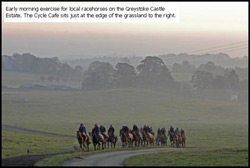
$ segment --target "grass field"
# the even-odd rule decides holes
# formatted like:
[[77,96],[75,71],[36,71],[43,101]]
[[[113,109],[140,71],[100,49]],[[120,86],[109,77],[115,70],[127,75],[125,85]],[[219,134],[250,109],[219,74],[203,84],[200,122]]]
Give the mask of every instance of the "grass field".
[[[102,124],[107,128],[109,124],[113,124],[116,130],[116,135],[118,135],[118,131],[124,123],[130,127],[135,123],[139,126],[146,124],[152,125],[155,131],[159,127],[165,127],[168,129],[170,125],[184,129],[187,136],[187,146],[198,148],[211,148],[221,150],[226,148],[243,149],[248,151],[248,106],[232,102],[212,101],[207,101],[203,100],[179,97],[166,92],[159,92],[143,89],[134,89],[115,89],[95,91],[71,91],[61,92],[57,91],[53,92],[44,92],[38,91],[20,92],[2,92],[2,124],[24,128],[48,132],[75,136],[76,131],[82,121],[86,126],[89,132],[95,123]],[[23,142],[14,147],[10,147],[16,143],[10,141],[9,137],[13,137],[12,132],[6,132],[2,134],[2,143],[3,149],[1,154],[5,157],[13,157],[16,150],[21,149],[20,155],[25,155],[27,145],[24,137]],[[71,151],[77,143],[75,139],[63,141],[53,148],[52,151]],[[34,139],[30,138],[33,143],[38,135],[34,135]],[[46,141],[46,136],[45,139],[41,138],[42,144]],[[27,102],[23,101],[23,98],[28,98]],[[204,156],[212,152],[206,151]],[[38,146],[42,148],[49,145]],[[222,151],[221,155],[227,154]],[[245,161],[240,160],[243,165]],[[53,152],[48,150],[46,152]],[[223,160],[221,162],[223,166]]]
[[235,148],[213,149],[204,149],[200,148],[202,149],[189,149],[181,151],[167,152],[163,152],[151,154],[147,154],[136,156],[131,157],[125,160],[123,164],[126,166],[184,166],[182,165],[189,166],[248,166],[248,149],[246,148]]
[[[2,71],[2,86],[4,85],[11,88],[19,88],[20,85],[27,84],[27,83],[38,84],[46,86],[57,84],[55,85],[61,85],[68,86],[74,88],[79,88],[79,82],[73,81],[69,81],[65,82],[61,81],[57,82],[55,81],[51,82],[47,81],[47,76],[49,75],[40,74],[28,73],[24,72],[6,71]],[[46,79],[45,81],[41,81],[40,78],[42,75],[46,77]]]
[[[12,131],[7,131],[3,130],[2,133],[2,159],[13,157],[29,155],[51,154],[69,152],[74,152],[77,147],[79,146],[77,141],[72,141],[72,139],[64,138],[60,138],[41,135],[36,135],[21,133],[16,132]],[[27,152],[28,148],[29,150],[29,154]]]
[[[166,93],[156,92],[147,90],[133,89],[111,89],[113,90],[77,92],[14,92],[2,93],[2,123],[8,125],[37,130],[48,132],[70,135],[74,135],[80,123],[83,122],[89,131],[93,126],[95,122],[102,124],[107,127],[112,123],[117,131],[124,123],[131,127],[135,123],[139,126],[146,124],[152,125],[155,130],[159,127],[164,127],[169,128],[170,125],[184,129],[188,137],[188,144],[192,146],[230,146],[235,141],[239,141],[246,146],[247,142],[248,122],[248,111],[247,107],[236,103],[212,101],[206,101],[194,99],[186,99]],[[221,138],[215,141],[213,139],[219,134]],[[28,98],[29,102],[23,102],[22,98]]]

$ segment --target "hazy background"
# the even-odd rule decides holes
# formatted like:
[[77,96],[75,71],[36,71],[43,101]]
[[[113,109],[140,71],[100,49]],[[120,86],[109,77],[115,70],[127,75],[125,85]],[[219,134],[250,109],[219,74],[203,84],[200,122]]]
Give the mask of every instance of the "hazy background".
[[[21,53],[28,52],[40,57],[58,57],[61,59],[71,59],[110,56],[120,57],[137,55],[138,56],[157,55],[171,53],[187,53],[191,51],[243,41],[247,41],[248,33],[248,2],[206,2],[194,3],[188,2],[186,3],[182,2],[172,3],[167,4],[174,5],[178,5],[180,9],[180,23],[4,23],[2,18],[2,54],[12,55],[14,53]],[[232,57],[239,57],[248,56],[248,48],[226,52]]]

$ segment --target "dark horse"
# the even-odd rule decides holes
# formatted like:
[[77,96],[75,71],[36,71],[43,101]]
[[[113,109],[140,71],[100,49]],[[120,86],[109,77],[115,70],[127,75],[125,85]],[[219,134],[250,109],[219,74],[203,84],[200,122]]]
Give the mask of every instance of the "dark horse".
[[162,146],[167,145],[167,137],[164,133],[160,132],[161,133],[157,134],[157,138],[155,139],[157,139],[156,142],[158,146],[160,142]]
[[182,137],[182,147],[185,147],[186,141],[186,137],[184,133],[181,137]]
[[77,130],[77,138],[80,145],[80,148],[84,151],[85,146],[85,142],[87,146],[87,151],[89,151],[89,149],[90,139],[88,135],[87,134],[85,138],[84,138],[79,130],[78,132]]
[[96,150],[96,147],[97,145],[97,149],[100,150],[100,146],[101,144],[99,143],[102,143],[102,149],[104,149],[103,145],[107,143],[106,142],[103,136],[104,135],[99,134],[101,135],[98,137],[96,132],[93,130],[91,130],[93,131],[89,133],[92,137],[92,141],[94,146],[94,150]]
[[169,138],[170,136],[170,141],[171,147],[173,147],[176,141],[175,142],[176,138],[174,134],[174,132],[169,130],[168,132]]
[[147,131],[143,131],[143,140],[144,146],[145,146],[147,142],[147,146],[150,141],[149,137],[146,132]]
[[114,148],[115,148],[116,143],[118,139],[117,136],[113,135],[112,132],[109,132],[108,135],[108,139],[107,141],[108,145],[108,149],[109,147],[109,143],[111,143],[111,149],[113,144]]

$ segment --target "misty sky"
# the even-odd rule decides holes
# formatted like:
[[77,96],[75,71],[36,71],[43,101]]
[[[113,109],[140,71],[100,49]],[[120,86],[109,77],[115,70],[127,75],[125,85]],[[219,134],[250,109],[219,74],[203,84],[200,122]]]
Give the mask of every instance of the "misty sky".
[[[139,56],[156,55],[171,53],[181,53],[206,48],[244,41],[248,41],[248,2],[205,2],[179,2],[175,3],[168,3],[179,6],[180,14],[180,23],[4,23],[2,17],[2,54],[8,54],[29,52],[39,57],[51,57],[56,56],[62,59],[66,59],[109,56],[128,56],[135,55]],[[237,50],[226,52],[233,57],[239,57],[248,56],[248,49]]]

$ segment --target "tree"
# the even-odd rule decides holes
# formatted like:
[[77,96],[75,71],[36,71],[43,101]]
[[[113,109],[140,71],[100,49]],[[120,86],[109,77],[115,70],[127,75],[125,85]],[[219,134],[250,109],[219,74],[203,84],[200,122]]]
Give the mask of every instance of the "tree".
[[113,76],[114,70],[111,64],[109,63],[96,61],[91,63],[88,69],[84,74],[85,77],[82,84],[83,89],[97,89],[112,88],[113,84]]
[[130,65],[127,63],[117,63],[115,73],[114,71],[114,75],[115,85],[119,87],[131,87],[135,85],[135,81],[137,76],[136,75],[135,68],[131,65]]
[[210,72],[200,71],[196,71],[192,76],[191,82],[193,86],[193,88],[199,91],[204,89],[208,89],[212,88],[213,81],[213,77],[211,73]]
[[174,72],[178,72],[185,73],[189,72],[193,73],[195,70],[195,69],[194,65],[191,65],[188,61],[184,60],[182,64],[175,63],[174,62],[172,71]]
[[226,88],[229,89],[238,89],[239,85],[239,78],[235,71],[236,70],[230,69],[226,69],[224,72],[224,74],[226,82]]
[[166,66],[161,58],[153,56],[149,56],[142,60],[141,62],[137,67],[138,73],[139,71],[138,78],[138,84],[141,86],[152,88],[165,88],[172,87],[174,83],[173,81],[173,77],[171,76],[170,72]]
[[226,82],[225,77],[221,75],[217,75],[213,80],[213,88],[216,89],[225,89],[226,87]]

